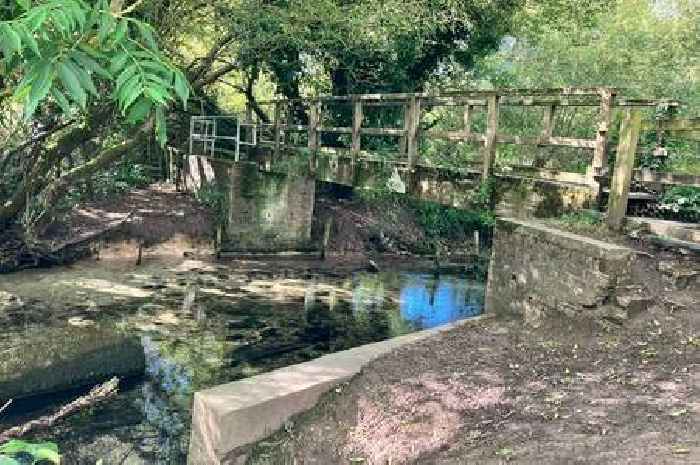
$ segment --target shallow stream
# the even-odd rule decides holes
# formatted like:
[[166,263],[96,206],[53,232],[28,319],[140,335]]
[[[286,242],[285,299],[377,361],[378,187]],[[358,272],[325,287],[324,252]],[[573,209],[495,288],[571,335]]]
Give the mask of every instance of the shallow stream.
[[[101,459],[103,464],[178,464],[186,462],[192,392],[341,350],[474,316],[482,313],[484,284],[459,275],[435,275],[412,269],[379,273],[323,271],[278,266],[243,269],[239,267],[197,263],[179,264],[170,266],[106,271],[103,266],[68,268],[0,277],[0,289],[15,293],[25,300],[25,309],[4,316],[0,347],[48,325],[68,324],[107,326],[140,337],[146,357],[146,376],[126,381],[118,397],[67,421],[51,431],[35,438],[59,443],[66,464],[93,464]],[[0,419],[0,429],[49,412],[83,390],[18,403]]]

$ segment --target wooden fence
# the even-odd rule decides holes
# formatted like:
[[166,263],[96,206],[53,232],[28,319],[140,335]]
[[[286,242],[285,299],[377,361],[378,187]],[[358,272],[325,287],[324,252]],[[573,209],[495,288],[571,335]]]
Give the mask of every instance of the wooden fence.
[[[611,130],[615,111],[624,111],[613,179],[611,183],[611,212],[608,219],[612,227],[620,227],[626,208],[640,131],[651,130],[657,132],[658,150],[662,150],[663,136],[669,132],[677,132],[696,137],[700,126],[698,119],[683,120],[675,119],[642,121],[642,109],[662,109],[671,115],[680,102],[669,100],[625,98],[613,87],[590,88],[530,89],[502,89],[490,91],[464,91],[435,94],[373,94],[323,97],[293,100],[275,100],[257,103],[266,113],[264,118],[248,109],[245,116],[238,121],[235,136],[217,134],[217,117],[194,117],[191,128],[190,149],[192,154],[194,141],[204,141],[206,153],[215,154],[215,142],[224,138],[235,141],[235,159],[239,158],[241,145],[268,147],[275,158],[288,149],[306,149],[313,154],[330,149],[323,144],[322,134],[349,137],[348,155],[354,160],[369,155],[363,148],[363,136],[386,136],[398,138],[398,163],[402,163],[412,173],[422,161],[419,148],[424,138],[476,144],[482,153],[477,168],[485,180],[493,175],[498,144],[578,148],[592,153],[585,174],[543,169],[530,170],[534,177],[554,181],[587,184],[598,196],[609,181],[607,171]],[[593,136],[589,138],[555,136],[555,114],[565,107],[593,107],[597,115]],[[542,108],[541,132],[534,137],[504,133],[500,128],[502,109],[512,106]],[[448,106],[462,113],[462,128],[451,130],[426,128],[423,119],[423,111]],[[403,118],[399,127],[368,127],[364,113],[375,107],[393,107],[402,109]],[[324,124],[325,109],[339,104],[351,106],[345,119],[352,125],[338,127]],[[474,131],[472,122],[477,112],[485,112],[485,126],[482,132]],[[288,136],[294,133],[305,133],[307,141],[305,146],[294,145]],[[204,128],[204,132],[194,129],[197,124]]]

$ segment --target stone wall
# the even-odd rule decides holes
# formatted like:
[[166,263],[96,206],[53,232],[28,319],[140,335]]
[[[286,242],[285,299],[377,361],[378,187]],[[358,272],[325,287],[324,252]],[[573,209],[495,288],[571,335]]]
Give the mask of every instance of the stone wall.
[[315,195],[315,180],[310,176],[293,172],[289,174],[274,172],[263,172],[255,162],[235,162],[224,160],[215,160],[201,156],[188,156],[182,173],[187,192],[195,193],[204,188],[216,188],[225,195],[221,215],[225,220],[222,249],[234,252],[273,252],[297,250],[311,249],[311,232]]
[[546,317],[559,314],[574,318],[596,318],[625,319],[631,313],[643,310],[650,300],[634,277],[633,269],[636,259],[635,252],[628,248],[557,230],[532,221],[502,218],[497,221],[494,234],[492,258],[487,287],[486,306],[487,312],[515,315],[536,326]]
[[315,194],[315,180],[307,176],[288,175],[260,172],[256,163],[242,162],[232,166],[230,170],[230,199],[227,232],[228,247],[238,251],[259,251],[292,250],[308,248],[310,244]]

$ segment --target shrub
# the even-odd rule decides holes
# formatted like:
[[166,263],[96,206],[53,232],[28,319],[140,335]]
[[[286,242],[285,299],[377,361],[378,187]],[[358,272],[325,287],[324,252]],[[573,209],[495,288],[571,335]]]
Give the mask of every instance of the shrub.
[[688,186],[680,186],[669,189],[665,192],[659,205],[659,209],[663,217],[678,219],[691,222],[700,222],[700,188]]

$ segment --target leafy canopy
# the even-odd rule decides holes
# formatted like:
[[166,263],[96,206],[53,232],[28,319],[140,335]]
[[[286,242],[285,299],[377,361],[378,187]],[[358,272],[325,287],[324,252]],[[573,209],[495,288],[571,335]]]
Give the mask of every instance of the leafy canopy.
[[0,75],[9,77],[11,91],[15,99],[23,103],[25,120],[30,120],[40,105],[49,102],[55,103],[65,114],[73,113],[76,107],[84,111],[91,102],[105,98],[112,101],[130,124],[141,123],[154,114],[157,139],[164,145],[166,137],[166,108],[178,99],[185,106],[189,96],[189,85],[183,73],[168,61],[159,49],[153,28],[148,24],[113,10],[105,0],[92,3],[81,0],[16,0],[17,4],[0,23],[0,51],[2,55]]

